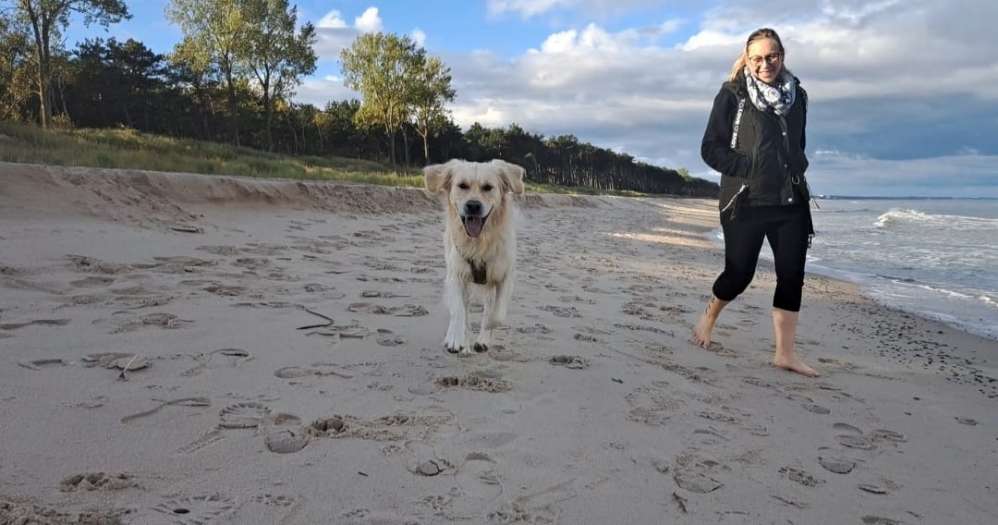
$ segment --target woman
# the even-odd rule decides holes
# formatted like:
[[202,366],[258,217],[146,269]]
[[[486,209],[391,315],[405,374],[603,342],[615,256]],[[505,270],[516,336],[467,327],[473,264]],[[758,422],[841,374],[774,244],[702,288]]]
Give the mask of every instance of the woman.
[[777,282],[773,303],[775,343],[774,366],[809,376],[817,376],[817,372],[801,360],[794,347],[803,284],[805,257],[813,231],[808,203],[810,196],[804,176],[808,163],[804,152],[807,96],[795,77],[784,65],[786,53],[779,36],[772,29],[764,28],[751,33],[742,53],[716,97],[702,143],[701,154],[707,164],[722,174],[719,207],[725,247],[725,268],[713,285],[713,294],[693,331],[694,342],[705,348],[710,344],[712,328],[724,307],[747,288],[753,277],[763,240],[767,239],[773,251]]

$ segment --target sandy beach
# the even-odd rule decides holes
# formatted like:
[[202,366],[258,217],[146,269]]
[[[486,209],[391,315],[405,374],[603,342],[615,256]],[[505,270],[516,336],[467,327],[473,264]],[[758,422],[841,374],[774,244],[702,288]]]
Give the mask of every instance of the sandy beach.
[[691,345],[688,334],[724,261],[707,234],[717,227],[716,202],[690,199],[593,197],[529,194],[520,201],[519,275],[507,325],[488,353],[466,357],[447,355],[441,347],[448,319],[443,301],[442,212],[436,199],[422,190],[353,185],[0,163],[0,523],[258,524],[702,524],[998,524],[998,343],[878,305],[847,283],[808,274],[798,343],[802,356],[823,374],[811,380],[771,367],[773,268],[763,261],[751,288],[723,313],[709,351]]

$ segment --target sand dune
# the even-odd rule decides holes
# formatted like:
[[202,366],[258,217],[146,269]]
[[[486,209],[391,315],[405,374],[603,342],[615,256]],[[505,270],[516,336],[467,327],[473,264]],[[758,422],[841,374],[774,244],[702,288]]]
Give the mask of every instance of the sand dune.
[[0,164],[0,523],[354,523],[358,524],[513,523],[610,524],[707,523],[993,523],[998,521],[998,388],[995,343],[873,304],[847,283],[808,276],[799,349],[824,375],[813,381],[770,367],[772,271],[762,266],[751,289],[722,316],[709,352],[690,345],[687,337],[722,261],[708,237],[717,220],[713,201],[531,195],[521,200],[520,273],[509,322],[488,354],[455,358],[441,349],[448,316],[442,302],[442,226],[440,204],[423,190],[195,175]]

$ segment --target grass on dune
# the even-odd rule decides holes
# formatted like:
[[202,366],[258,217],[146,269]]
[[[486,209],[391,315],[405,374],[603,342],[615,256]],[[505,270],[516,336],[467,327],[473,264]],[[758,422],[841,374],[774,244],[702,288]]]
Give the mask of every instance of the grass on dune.
[[[144,133],[131,129],[62,129],[44,130],[36,126],[0,121],[0,161],[66,166],[151,170],[155,171],[229,175],[282,179],[339,181],[390,186],[423,187],[423,176],[418,168],[410,169],[399,175],[392,173],[389,167],[377,162],[343,157],[293,156],[265,152],[245,147]],[[575,194],[608,194],[624,196],[643,196],[639,192],[623,191],[607,192],[585,187],[572,187],[528,182],[525,187],[531,192]]]

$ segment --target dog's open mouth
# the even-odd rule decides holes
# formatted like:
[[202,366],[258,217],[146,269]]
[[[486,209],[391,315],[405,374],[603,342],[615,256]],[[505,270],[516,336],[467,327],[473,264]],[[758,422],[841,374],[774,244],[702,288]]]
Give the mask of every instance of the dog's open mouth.
[[488,218],[488,215],[484,216],[460,216],[466,232],[469,237],[476,238],[480,236],[484,227],[485,223]]

